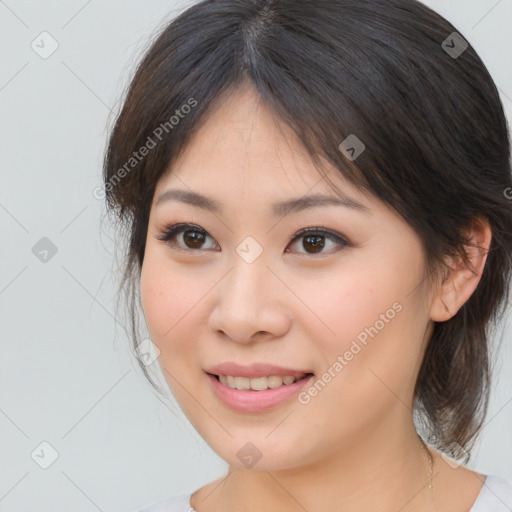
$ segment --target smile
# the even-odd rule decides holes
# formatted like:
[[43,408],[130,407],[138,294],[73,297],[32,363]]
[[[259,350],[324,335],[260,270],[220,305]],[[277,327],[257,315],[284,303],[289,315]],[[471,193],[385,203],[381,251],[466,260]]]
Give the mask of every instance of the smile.
[[256,377],[252,378],[235,376],[219,375],[205,373],[214,394],[221,403],[233,410],[243,413],[259,413],[267,411],[287,403],[294,403],[293,399],[315,376],[311,373],[293,376],[282,376]]
[[284,376],[276,375],[265,377],[265,376],[253,378],[225,375],[221,374],[216,376],[221,383],[233,389],[244,390],[263,391],[269,389],[274,389],[282,386],[289,385],[304,378],[307,374],[302,374],[297,376],[289,375]]

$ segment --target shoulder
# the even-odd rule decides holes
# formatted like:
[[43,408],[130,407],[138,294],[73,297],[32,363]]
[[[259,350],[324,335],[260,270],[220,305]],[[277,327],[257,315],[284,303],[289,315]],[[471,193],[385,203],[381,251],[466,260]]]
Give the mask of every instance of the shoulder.
[[492,475],[487,475],[484,484],[478,497],[473,506],[469,512],[509,512],[512,508],[512,481],[504,479],[500,477]]
[[[483,486],[477,499],[469,512],[510,512],[512,509],[512,481],[493,475],[487,475]],[[191,494],[189,493],[172,497],[162,502],[150,506],[137,512],[194,512],[194,510],[190,505],[190,500]]]
[[194,512],[194,509],[190,505],[190,500],[191,494],[189,493],[187,494],[183,494],[172,497],[162,502],[154,504],[146,508],[140,510],[137,512]]

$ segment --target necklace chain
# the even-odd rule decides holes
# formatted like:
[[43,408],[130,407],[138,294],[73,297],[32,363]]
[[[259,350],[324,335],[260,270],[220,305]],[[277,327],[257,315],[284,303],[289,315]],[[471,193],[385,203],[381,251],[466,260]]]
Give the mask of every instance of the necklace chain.
[[428,486],[430,490],[430,493],[432,505],[432,510],[436,510],[434,497],[433,490],[433,473],[434,459],[432,454],[423,440],[418,433],[418,436],[426,453],[428,460],[429,471],[428,472]]
[[[429,468],[428,475],[428,486],[431,491],[432,501],[433,503],[433,482],[432,484],[433,476],[433,470],[434,460],[432,455],[430,451],[425,443],[422,438],[418,435],[426,454],[428,459],[428,464]],[[189,512],[198,512],[194,508],[190,506],[189,508]]]
[[428,459],[429,470],[428,475],[428,484],[429,488],[433,491],[433,485],[432,481],[433,477],[433,468],[434,460],[432,455],[430,451],[424,441],[420,438],[421,442],[424,449],[427,455]]

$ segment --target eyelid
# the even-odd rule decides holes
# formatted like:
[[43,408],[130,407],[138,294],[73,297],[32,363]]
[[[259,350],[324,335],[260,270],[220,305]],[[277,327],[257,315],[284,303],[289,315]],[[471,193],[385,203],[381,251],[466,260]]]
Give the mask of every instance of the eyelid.
[[[198,232],[214,240],[213,238],[206,230],[195,224],[187,223],[178,223],[166,226],[165,226],[158,236],[154,237],[159,241],[166,243],[170,243],[168,242],[177,235],[189,230]],[[188,252],[203,252],[204,250],[197,249],[183,248],[178,248],[175,250],[180,250]],[[215,244],[218,245],[216,241],[215,240]]]
[[[315,234],[317,233],[335,242],[339,245],[343,247],[351,245],[349,241],[339,233],[320,226],[302,228],[293,234],[289,239],[285,249],[287,249],[292,242],[308,234]],[[204,229],[196,224],[186,223],[177,223],[164,227],[159,236],[154,237],[158,240],[167,243],[168,243],[171,238],[188,230],[196,231],[214,240],[215,243],[218,247],[218,244],[212,236]],[[204,252],[204,249],[179,248],[176,250],[181,250],[189,252]],[[299,252],[299,254],[310,256],[317,254],[322,255],[331,253],[315,253]],[[291,252],[289,251],[285,250],[285,252]]]
[[297,232],[289,239],[288,244],[300,237],[310,233],[320,233],[332,239],[334,239],[340,242],[348,245],[348,241],[340,234],[324,227],[319,226],[317,227],[309,227],[303,228]]
[[[336,232],[326,228],[320,226],[316,227],[307,227],[302,229],[297,232],[290,238],[288,242],[287,247],[292,243],[308,234],[320,234],[326,238],[336,243],[342,247],[346,247],[351,245],[349,241],[344,237],[340,234]],[[314,256],[316,253],[320,256],[332,254],[332,252],[323,252],[315,253],[299,252],[298,254],[309,256]]]
[[159,235],[155,237],[157,240],[164,241],[169,238],[173,235],[181,231],[185,231],[188,229],[193,229],[204,234],[208,234],[204,229],[197,225],[188,223],[177,223],[175,224],[167,225],[162,228]]

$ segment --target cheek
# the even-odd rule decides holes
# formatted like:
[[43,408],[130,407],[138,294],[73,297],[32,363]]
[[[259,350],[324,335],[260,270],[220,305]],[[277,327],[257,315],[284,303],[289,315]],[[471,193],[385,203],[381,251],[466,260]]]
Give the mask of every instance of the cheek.
[[190,270],[185,272],[158,250],[149,249],[146,253],[141,275],[141,300],[146,322],[151,339],[160,351],[159,364],[171,392],[184,409],[188,411],[190,398],[188,393],[199,393],[201,371],[198,365],[201,347],[194,341],[200,339],[201,326],[205,325],[204,312],[204,302],[206,294],[211,285],[208,278],[191,275]]
[[318,317],[329,329],[335,348],[342,349],[348,343],[359,335],[363,342],[366,329],[377,323],[377,327],[382,330],[381,314],[385,316],[383,321],[396,318],[397,303],[403,304],[406,294],[407,284],[394,268],[391,262],[387,265],[361,259],[357,261],[346,261],[342,268],[318,279],[308,285],[308,290],[301,290],[302,296],[311,298],[308,303],[313,311],[318,312]]
[[147,325],[153,342],[157,344],[162,352],[171,345],[187,344],[188,340],[184,335],[184,330],[191,325],[199,310],[197,307],[204,293],[205,284],[204,280],[191,278],[189,274],[170,264],[170,260],[160,253],[162,252],[148,248],[146,252],[141,274],[141,300]]
[[[420,289],[410,293],[421,282],[422,268],[421,257],[404,261],[396,257],[370,261],[362,259],[344,267],[351,271],[340,271],[334,279],[324,279],[316,283],[316,293],[311,285],[310,290],[315,299],[310,308],[319,312],[319,317],[330,330],[320,338],[309,335],[317,341],[317,348],[321,351],[323,367],[330,375],[324,375],[328,381],[333,373],[336,377],[330,380],[336,383],[326,385],[325,399],[343,403],[347,410],[358,411],[362,405],[379,404],[376,408],[387,402],[397,400],[395,394],[408,401],[423,354],[422,345],[424,331],[428,321],[428,312]],[[363,416],[369,412],[359,411]],[[344,391],[351,389],[349,395]]]

